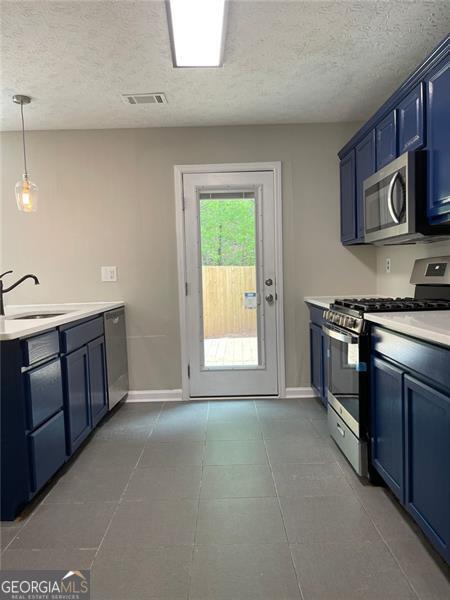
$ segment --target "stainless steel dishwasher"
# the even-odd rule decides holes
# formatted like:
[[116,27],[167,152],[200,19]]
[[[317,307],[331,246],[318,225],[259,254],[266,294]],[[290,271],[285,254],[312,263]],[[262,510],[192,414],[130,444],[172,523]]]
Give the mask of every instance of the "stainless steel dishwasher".
[[128,367],[126,337],[125,310],[124,307],[104,313],[104,318],[106,347],[107,369],[109,396],[109,411],[127,395],[129,390]]

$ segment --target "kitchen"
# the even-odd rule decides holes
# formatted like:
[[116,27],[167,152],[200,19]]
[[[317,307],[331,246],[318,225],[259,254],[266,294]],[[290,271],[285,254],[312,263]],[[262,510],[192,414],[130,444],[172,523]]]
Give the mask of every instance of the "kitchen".
[[[428,332],[392,322],[408,320],[408,312],[363,312],[365,349],[346,351],[348,376],[358,373],[367,410],[364,430],[367,468],[357,476],[349,453],[344,453],[327,428],[330,415],[352,441],[331,402],[327,328],[342,328],[331,320],[341,299],[414,297],[418,289],[445,299],[450,250],[448,201],[449,15],[445,3],[409,3],[410,19],[403,24],[404,3],[387,3],[229,2],[220,67],[181,68],[173,57],[173,30],[163,2],[75,3],[3,3],[2,186],[1,265],[3,292],[27,273],[37,277],[3,294],[6,318],[1,321],[2,396],[2,570],[79,570],[92,581],[92,598],[447,598],[449,594],[449,444],[448,321],[445,310],[411,311],[416,319],[428,320]],[[245,245],[245,260],[219,264],[211,252],[199,268],[196,246],[203,246],[203,205],[216,220],[214,202],[253,209],[249,230],[260,242]],[[222,300],[214,294],[210,311],[201,311],[202,272],[216,278],[219,270],[237,271],[255,279],[238,293],[247,329],[203,335],[202,326],[220,327],[209,315]],[[405,388],[412,403],[429,399],[430,422],[425,453],[407,441]],[[382,236],[372,241],[364,206],[373,206],[373,185],[378,199],[392,199],[395,217],[407,225],[406,234],[377,223]],[[21,108],[24,116],[28,176],[39,188],[37,211],[19,211],[13,191],[24,170]],[[255,339],[257,364],[245,368],[227,358],[221,369],[204,365],[209,347],[220,348],[224,338],[251,358]],[[413,472],[427,493],[419,509],[409,497]],[[22,22],[34,24],[26,49],[19,46]],[[109,330],[117,316],[126,326],[116,340]],[[429,284],[425,276],[429,263],[444,271]],[[382,184],[407,170],[406,186]],[[140,101],[148,91],[163,100],[134,104],[121,95]],[[375,416],[390,427],[374,436]],[[351,36],[351,61],[341,31]],[[408,243],[416,233],[432,243]],[[18,95],[30,95],[30,104],[11,100]],[[328,47],[336,51],[330,72]],[[414,365],[408,357],[432,357]],[[402,211],[402,196],[414,204]],[[419,258],[420,275],[411,276]],[[232,239],[242,233],[233,225]],[[261,37],[251,37],[256,24]]]

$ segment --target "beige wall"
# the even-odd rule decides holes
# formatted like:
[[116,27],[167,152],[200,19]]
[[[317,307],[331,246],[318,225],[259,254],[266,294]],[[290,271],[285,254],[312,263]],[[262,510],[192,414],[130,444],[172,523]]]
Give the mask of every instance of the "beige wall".
[[[163,389],[180,387],[180,337],[178,316],[173,168],[174,164],[273,161],[283,161],[283,195],[286,361],[288,387],[309,385],[308,316],[302,297],[312,295],[373,293],[376,289],[376,248],[344,248],[339,242],[339,193],[337,152],[356,129],[356,124],[316,125],[33,132],[28,135],[30,173],[40,188],[40,208],[36,214],[26,215],[16,211],[13,190],[15,182],[22,172],[20,139],[17,133],[3,133],[2,190],[3,267],[15,269],[16,273],[35,272],[40,278],[42,286],[36,287],[25,284],[9,295],[7,303],[56,302],[124,299],[128,306],[128,324],[131,385],[132,389]],[[118,265],[120,280],[116,283],[101,283],[100,265]]]
[[[421,244],[407,246],[379,248],[377,251],[377,292],[382,295],[397,296],[414,295],[414,286],[409,284],[410,277],[415,259],[421,258],[450,255],[450,242],[443,243]],[[391,272],[388,274],[385,269],[386,258],[391,258]]]

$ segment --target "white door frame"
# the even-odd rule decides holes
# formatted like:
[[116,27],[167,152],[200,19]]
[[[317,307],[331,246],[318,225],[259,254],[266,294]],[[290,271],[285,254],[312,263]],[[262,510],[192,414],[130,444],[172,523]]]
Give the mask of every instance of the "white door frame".
[[276,305],[277,341],[278,396],[273,397],[286,397],[285,367],[284,326],[283,258],[282,215],[281,162],[263,162],[259,163],[235,163],[188,165],[174,165],[174,171],[177,248],[179,309],[181,345],[182,389],[182,400],[189,400],[188,355],[188,341],[186,311],[186,268],[183,187],[183,174],[192,174],[230,172],[269,171],[273,172],[274,180],[275,246],[275,279],[277,283],[277,291],[278,299]]

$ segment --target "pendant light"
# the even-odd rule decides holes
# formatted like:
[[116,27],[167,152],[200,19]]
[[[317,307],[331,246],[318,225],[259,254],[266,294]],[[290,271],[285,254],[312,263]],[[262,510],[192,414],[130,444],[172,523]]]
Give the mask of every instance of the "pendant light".
[[34,212],[37,210],[38,196],[38,187],[29,178],[27,168],[24,121],[23,110],[24,105],[30,104],[31,98],[24,95],[13,95],[13,102],[20,105],[21,113],[22,134],[24,169],[24,173],[21,181],[17,182],[15,186],[15,193],[17,204],[19,211],[27,212]]

